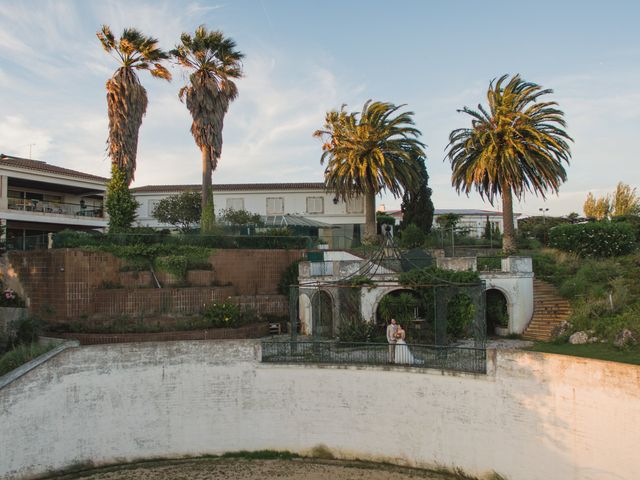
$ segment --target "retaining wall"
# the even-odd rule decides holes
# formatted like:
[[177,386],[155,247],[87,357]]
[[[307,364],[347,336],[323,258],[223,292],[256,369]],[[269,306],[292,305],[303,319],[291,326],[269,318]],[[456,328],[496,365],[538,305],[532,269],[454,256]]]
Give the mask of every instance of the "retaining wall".
[[259,342],[247,341],[207,341],[91,346],[66,350],[0,390],[0,478],[20,479],[80,462],[111,463],[143,458],[211,454],[241,450],[278,449],[306,453],[320,444],[329,448],[337,457],[370,459],[408,465],[458,467],[473,475],[483,476],[494,470],[511,480],[636,480],[640,469],[637,447],[640,443],[640,367],[563,356],[517,351],[490,351],[488,375],[453,374],[435,371],[419,372],[399,367],[325,367],[259,364]]
[[30,310],[52,323],[65,323],[82,319],[95,319],[118,316],[155,316],[163,314],[189,314],[199,312],[204,303],[223,300],[230,296],[237,297],[240,303],[254,305],[259,313],[281,315],[288,315],[287,297],[274,301],[281,275],[292,262],[302,257],[303,250],[268,250],[262,249],[215,250],[209,259],[213,270],[189,271],[186,280],[190,286],[177,288],[176,283],[182,281],[161,271],[158,275],[166,289],[153,289],[150,272],[121,272],[124,261],[108,253],[70,249],[53,249],[44,251],[10,252],[9,261],[0,262],[5,278],[19,284],[24,296],[28,298]]

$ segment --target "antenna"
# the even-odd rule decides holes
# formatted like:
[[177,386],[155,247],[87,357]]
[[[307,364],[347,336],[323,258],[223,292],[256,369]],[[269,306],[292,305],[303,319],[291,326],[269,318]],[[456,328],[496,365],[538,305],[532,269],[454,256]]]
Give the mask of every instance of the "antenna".
[[32,144],[28,144],[29,148],[29,159],[32,159],[32,147],[37,145],[34,143]]

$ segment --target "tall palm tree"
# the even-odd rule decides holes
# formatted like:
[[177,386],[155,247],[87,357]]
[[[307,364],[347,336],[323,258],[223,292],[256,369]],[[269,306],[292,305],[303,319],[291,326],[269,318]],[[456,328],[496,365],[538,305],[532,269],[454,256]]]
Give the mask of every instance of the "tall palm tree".
[[376,237],[375,196],[382,191],[390,191],[396,198],[402,196],[404,190],[418,185],[421,179],[420,160],[425,157],[424,144],[417,139],[422,133],[414,127],[413,112],[398,112],[404,105],[396,106],[390,103],[369,101],[365,103],[361,112],[346,112],[344,104],[340,111],[327,112],[323,129],[314,132],[314,136],[324,140],[321,164],[327,163],[325,174],[325,183],[327,190],[332,191],[343,200],[363,195],[365,200],[365,238],[370,240]]
[[236,44],[232,39],[225,37],[222,31],[208,31],[203,25],[196,29],[193,37],[185,32],[181,35],[181,43],[170,53],[178,63],[191,72],[188,84],[180,90],[179,97],[186,101],[186,105],[193,119],[191,131],[197,145],[201,149],[202,163],[202,207],[201,232],[209,232],[213,227],[214,215],[212,189],[212,173],[216,168],[221,155],[223,122],[230,103],[238,96],[238,90],[234,80],[242,77],[242,66],[241,61],[244,55],[236,49]]
[[460,111],[472,116],[471,127],[453,130],[450,135],[447,155],[452,165],[452,184],[459,192],[463,191],[468,195],[472,187],[492,204],[497,195],[502,196],[503,224],[503,251],[508,254],[516,250],[513,217],[513,194],[520,200],[527,191],[545,198],[548,191],[556,193],[567,177],[563,162],[569,163],[571,155],[568,142],[573,140],[565,131],[564,113],[556,107],[558,103],[538,101],[540,97],[552,93],[551,89],[545,89],[534,83],[524,81],[519,75],[515,75],[504,85],[509,75],[505,75],[491,82],[487,94],[488,110],[479,104],[476,111],[465,107]]
[[169,58],[167,53],[158,48],[158,40],[144,35],[135,29],[129,28],[124,30],[119,40],[116,40],[108,25],[103,25],[102,30],[96,33],[104,49],[118,60],[120,66],[106,83],[109,124],[108,150],[112,165],[126,174],[126,184],[129,185],[134,178],[137,152],[138,134],[148,103],[146,91],[140,82],[135,70],[147,70],[155,77],[170,80],[172,75],[160,62]]

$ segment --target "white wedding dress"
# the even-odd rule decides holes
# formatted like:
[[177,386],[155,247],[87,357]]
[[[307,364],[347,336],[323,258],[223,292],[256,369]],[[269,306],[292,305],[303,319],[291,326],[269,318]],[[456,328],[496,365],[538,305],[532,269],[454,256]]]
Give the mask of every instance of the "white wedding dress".
[[404,339],[400,339],[396,341],[395,350],[395,364],[420,364],[424,363],[423,361],[415,358],[410,351]]

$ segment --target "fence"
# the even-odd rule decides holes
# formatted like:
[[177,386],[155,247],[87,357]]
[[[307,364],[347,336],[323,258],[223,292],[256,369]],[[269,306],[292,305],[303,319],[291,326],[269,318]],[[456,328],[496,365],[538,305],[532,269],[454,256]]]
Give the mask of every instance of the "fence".
[[262,344],[262,362],[267,363],[327,364],[348,365],[394,365],[475,373],[486,373],[486,348],[481,348],[450,346],[420,345],[421,344],[397,345],[391,352],[388,344],[380,343],[362,343],[314,341],[282,341],[264,340]]

